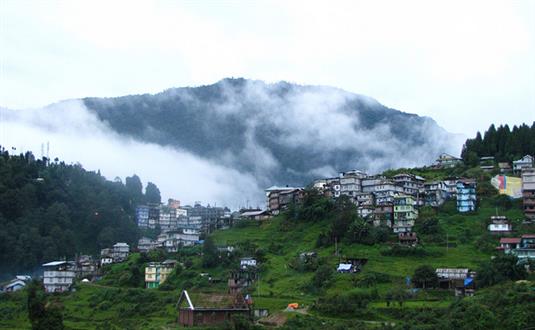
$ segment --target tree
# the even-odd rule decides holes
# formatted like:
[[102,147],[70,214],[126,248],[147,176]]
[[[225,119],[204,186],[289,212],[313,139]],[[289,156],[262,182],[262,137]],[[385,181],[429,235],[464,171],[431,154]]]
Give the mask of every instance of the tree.
[[423,287],[424,289],[428,287],[436,287],[438,284],[438,278],[436,274],[435,269],[429,265],[424,265],[417,267],[413,275],[413,282],[419,286]]
[[161,196],[160,191],[157,186],[153,183],[152,182],[148,182],[145,192],[145,198],[148,204],[149,203],[161,203]]
[[476,277],[479,287],[491,286],[508,280],[514,281],[524,279],[528,276],[526,270],[522,265],[518,265],[518,257],[511,255],[501,255],[503,256],[498,256],[491,260],[482,264],[477,271],[478,276]]
[[142,183],[140,179],[135,173],[132,177],[126,177],[125,182],[125,187],[129,194],[133,204],[136,205],[142,202],[143,198],[143,187]]
[[51,329],[56,330],[60,330],[64,329],[63,320],[62,305],[56,301],[48,301],[47,297],[45,296],[44,289],[41,283],[34,279],[28,286],[28,296],[27,300],[28,312],[28,316],[33,330],[47,330]]
[[334,274],[332,267],[327,264],[322,264],[316,271],[312,279],[312,285],[316,288],[324,288],[329,286],[332,278]]
[[202,252],[203,253],[202,258],[202,265],[205,267],[213,267],[217,265],[218,261],[218,256],[217,249],[211,237],[208,237],[204,240]]

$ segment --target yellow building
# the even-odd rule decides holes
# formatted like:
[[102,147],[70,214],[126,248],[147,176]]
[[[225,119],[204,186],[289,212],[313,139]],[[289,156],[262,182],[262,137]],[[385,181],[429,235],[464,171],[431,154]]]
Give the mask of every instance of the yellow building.
[[146,288],[157,288],[163,283],[164,283],[169,275],[173,270],[177,262],[176,260],[167,260],[161,263],[152,262],[148,264],[145,268],[145,278]]

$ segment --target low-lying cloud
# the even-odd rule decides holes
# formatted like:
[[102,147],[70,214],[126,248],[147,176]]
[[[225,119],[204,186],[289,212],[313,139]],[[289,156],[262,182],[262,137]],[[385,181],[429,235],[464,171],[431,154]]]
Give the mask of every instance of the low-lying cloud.
[[200,158],[188,152],[169,147],[164,147],[150,143],[143,143],[115,133],[94,115],[88,111],[81,101],[73,100],[52,105],[44,109],[18,110],[1,109],[1,140],[0,144],[11,151],[11,147],[15,147],[18,152],[30,150],[39,158],[42,143],[50,142],[50,158],[56,157],[68,163],[79,163],[88,170],[101,170],[102,175],[111,180],[117,177],[124,178],[136,173],[145,184],[149,181],[155,182],[161,191],[163,198],[174,197],[188,203],[198,201],[237,208],[246,204],[263,203],[262,190],[251,175],[242,173]]
[[[144,96],[158,99],[153,104],[180,102],[187,105],[185,110],[176,109],[167,115],[180,119],[180,111],[189,111],[202,117],[204,127],[195,127],[192,134],[198,134],[195,138],[207,145],[213,144],[208,135],[214,130],[221,130],[223,137],[234,126],[227,123],[238,118],[244,129],[230,141],[217,141],[217,152],[208,153],[178,144],[162,146],[160,141],[177,141],[172,132],[143,120],[140,136],[131,136],[124,132],[118,133],[106,118],[98,119],[96,109],[89,109],[79,100],[61,102],[41,109],[19,110],[1,110],[1,144],[7,148],[13,146],[20,150],[31,150],[39,157],[42,143],[50,142],[52,159],[57,157],[68,162],[79,162],[88,170],[100,170],[108,179],[121,178],[135,174],[139,175],[144,183],[151,181],[157,184],[164,198],[173,197],[188,203],[200,201],[236,208],[246,206],[264,206],[263,188],[271,185],[298,184],[305,185],[314,178],[335,176],[338,172],[353,169],[360,169],[373,174],[389,168],[421,166],[429,164],[442,152],[460,154],[461,137],[450,134],[442,129],[431,119],[397,113],[385,108],[373,99],[330,87],[293,85],[285,83],[267,84],[260,81],[224,80],[219,82],[219,97],[206,99],[201,98],[190,89],[171,89],[160,94]],[[153,108],[141,98],[100,99],[106,107],[99,115],[114,113],[114,120],[127,120],[130,113],[142,114],[139,118],[156,114],[163,109]],[[399,115],[399,122],[391,119]]]

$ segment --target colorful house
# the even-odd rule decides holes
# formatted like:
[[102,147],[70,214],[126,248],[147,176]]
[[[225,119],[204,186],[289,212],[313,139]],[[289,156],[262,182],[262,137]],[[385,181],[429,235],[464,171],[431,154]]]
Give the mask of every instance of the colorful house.
[[167,260],[161,263],[152,262],[154,263],[149,263],[145,269],[145,278],[146,288],[157,288],[163,283],[164,283],[167,278],[174,268],[177,262],[176,260]]
[[393,229],[394,233],[405,232],[409,232],[411,231],[415,221],[418,217],[418,211],[415,206],[415,201],[413,197],[404,195],[399,195],[394,197],[394,218]]
[[457,180],[457,208],[458,212],[470,212],[476,210],[476,184],[475,180],[463,179],[465,180]]

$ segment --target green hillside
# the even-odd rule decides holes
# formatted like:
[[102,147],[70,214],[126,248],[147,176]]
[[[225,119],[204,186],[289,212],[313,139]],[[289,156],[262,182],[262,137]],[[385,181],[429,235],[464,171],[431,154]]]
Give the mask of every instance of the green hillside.
[[[513,223],[516,235],[535,232],[535,225],[524,224],[519,202],[505,199],[481,181],[479,185],[479,206],[477,212],[462,214],[456,212],[454,201],[448,202],[438,209],[422,208],[415,227],[420,239],[419,248],[398,248],[396,235],[362,224],[351,205],[341,200],[334,203],[310,191],[302,205],[294,205],[286,212],[266,222],[240,222],[231,229],[217,231],[206,239],[204,247],[183,248],[179,253],[169,254],[155,250],[146,255],[132,254],[126,262],[106,267],[103,279],[95,284],[77,284],[75,293],[48,296],[48,302],[58,301],[63,307],[64,325],[71,329],[176,329],[176,302],[182,289],[188,289],[194,301],[203,293],[225,293],[228,273],[238,267],[240,257],[251,256],[259,260],[259,278],[247,292],[252,294],[255,308],[268,308],[271,314],[267,324],[284,324],[287,329],[322,329],[339,328],[354,329],[390,327],[404,329],[456,328],[461,329],[525,329],[535,323],[535,278],[516,264],[516,260],[497,254],[498,238],[488,235],[486,227],[492,214],[506,215]],[[414,273],[423,266],[434,268],[471,268],[481,274],[475,297],[456,298],[453,291],[435,288],[413,290],[417,285]],[[0,328],[14,329],[29,328],[25,291],[3,295],[0,301]],[[159,289],[144,290],[143,271],[148,261],[161,261],[168,258],[177,259],[181,264]],[[335,273],[338,262],[346,257],[368,259],[361,272],[354,274]],[[299,262],[299,253],[316,251],[318,259],[305,265]],[[229,324],[223,327],[241,329],[266,326]],[[237,249],[232,253],[217,252],[216,247],[232,246]],[[295,312],[284,311],[289,303],[298,303],[301,307]],[[411,288],[406,287],[407,275],[412,279]],[[332,241],[333,234],[337,235],[336,243]]]

